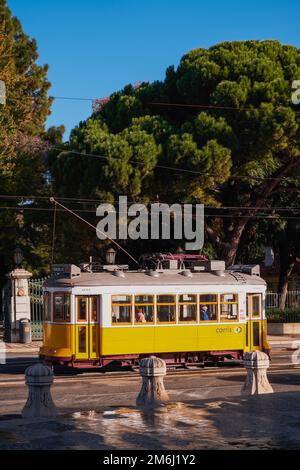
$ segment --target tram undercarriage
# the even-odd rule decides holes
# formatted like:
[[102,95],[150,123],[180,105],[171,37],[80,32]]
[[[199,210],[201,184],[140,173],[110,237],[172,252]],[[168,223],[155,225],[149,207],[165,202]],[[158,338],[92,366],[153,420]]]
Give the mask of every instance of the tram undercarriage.
[[[238,361],[243,359],[243,353],[242,349],[237,351],[208,351],[194,352],[172,353],[155,353],[155,356],[162,358],[166,362],[167,368],[180,366],[184,367],[195,366],[200,366],[205,367],[206,364],[213,364],[217,365],[232,360]],[[107,368],[134,367],[138,366],[140,360],[151,355],[151,354],[132,354],[128,355],[117,355],[104,357],[95,359],[86,360],[75,359],[75,357],[67,358],[58,358],[48,357],[41,355],[40,358],[45,364],[51,365],[62,365],[77,368]]]

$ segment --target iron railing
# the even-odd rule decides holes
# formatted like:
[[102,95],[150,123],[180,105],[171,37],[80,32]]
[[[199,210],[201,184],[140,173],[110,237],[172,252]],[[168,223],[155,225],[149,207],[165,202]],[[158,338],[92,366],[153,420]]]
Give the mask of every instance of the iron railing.
[[[276,293],[272,292],[267,292],[266,297],[266,311],[270,312],[276,310],[280,308],[281,298],[281,294]],[[295,309],[300,308],[300,291],[298,290],[296,291],[288,291],[286,296],[285,309],[286,310],[291,309]]]
[[300,308],[299,306],[297,311],[296,309],[280,310],[266,311],[266,315],[268,322],[275,323],[300,323]]
[[42,288],[43,284],[48,277],[43,278],[35,279],[29,279],[29,289],[31,308],[31,316],[32,336],[32,340],[43,340],[43,292]]

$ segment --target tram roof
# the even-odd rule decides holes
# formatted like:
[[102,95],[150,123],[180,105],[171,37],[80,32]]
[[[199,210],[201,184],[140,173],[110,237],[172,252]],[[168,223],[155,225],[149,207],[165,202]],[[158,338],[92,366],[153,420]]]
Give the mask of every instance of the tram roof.
[[71,278],[54,276],[50,278],[44,283],[44,287],[59,287],[102,286],[136,286],[145,285],[150,286],[173,285],[265,285],[266,283],[262,278],[256,275],[251,275],[243,273],[226,271],[223,276],[219,276],[211,272],[192,272],[192,276],[185,276],[180,272],[173,272],[169,270],[160,271],[157,277],[149,275],[147,272],[139,272],[129,271],[125,272],[123,277],[116,276],[114,272],[99,272],[97,273],[83,272],[79,275]]

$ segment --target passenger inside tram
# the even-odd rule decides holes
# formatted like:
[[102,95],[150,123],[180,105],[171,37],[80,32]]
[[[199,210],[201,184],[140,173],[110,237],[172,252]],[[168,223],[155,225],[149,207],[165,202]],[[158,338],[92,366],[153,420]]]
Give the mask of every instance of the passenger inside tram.
[[206,321],[211,320],[210,313],[209,315],[208,307],[206,305],[202,305],[201,308],[200,313],[200,317],[202,321]]
[[146,323],[146,319],[142,308],[139,308],[136,316],[136,322],[145,323]]

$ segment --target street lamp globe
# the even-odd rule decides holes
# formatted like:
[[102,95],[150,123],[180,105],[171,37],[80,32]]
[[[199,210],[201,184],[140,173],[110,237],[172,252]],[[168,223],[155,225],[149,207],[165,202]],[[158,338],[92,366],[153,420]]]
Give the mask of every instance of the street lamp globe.
[[22,262],[23,260],[23,253],[21,249],[22,248],[16,247],[13,254],[14,262],[17,268]]

